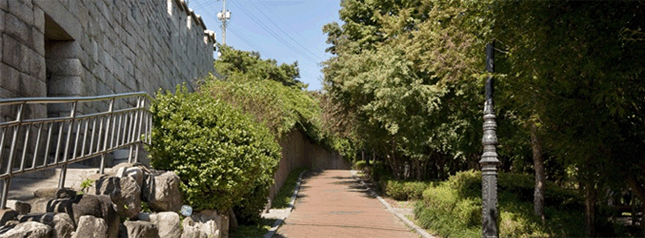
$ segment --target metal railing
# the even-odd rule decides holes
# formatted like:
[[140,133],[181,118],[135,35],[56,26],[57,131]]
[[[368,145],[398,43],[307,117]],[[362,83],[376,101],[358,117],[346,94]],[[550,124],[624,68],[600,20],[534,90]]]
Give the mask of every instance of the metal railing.
[[[53,97],[0,99],[0,106],[9,107],[14,107],[15,120],[6,122],[0,122],[0,179],[4,180],[0,201],[0,207],[5,209],[12,177],[22,174],[61,166],[58,188],[64,188],[68,164],[74,163],[101,156],[99,172],[103,175],[105,164],[105,155],[118,149],[129,148],[128,162],[136,162],[141,143],[150,143],[150,133],[152,125],[152,117],[149,110],[149,103],[153,100],[146,92],[139,92],[91,97]],[[61,105],[70,109],[64,109],[57,111],[67,116],[61,116],[50,118],[25,118],[27,106],[54,107]],[[98,112],[81,115],[79,108],[80,103],[102,103],[104,109],[107,101],[107,110],[96,110],[97,107],[88,106],[86,110],[93,110]],[[125,105],[121,110],[114,107],[118,99],[120,105]]]

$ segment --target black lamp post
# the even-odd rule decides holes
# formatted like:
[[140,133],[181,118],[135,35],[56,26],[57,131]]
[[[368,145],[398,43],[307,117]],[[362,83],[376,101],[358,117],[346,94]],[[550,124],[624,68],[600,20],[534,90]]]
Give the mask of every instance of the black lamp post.
[[[496,152],[497,139],[496,132],[497,125],[496,124],[493,100],[494,88],[494,78],[491,74],[486,81],[486,99],[484,109],[483,137],[482,142],[484,147],[482,157],[479,162],[482,168],[482,213],[483,217],[482,224],[482,237],[486,238],[493,237],[498,238],[498,228],[497,221],[498,217],[497,202],[497,166],[500,162],[497,158],[498,156]],[[493,49],[494,43],[489,43],[486,47],[486,70],[490,73],[494,73],[494,51]]]

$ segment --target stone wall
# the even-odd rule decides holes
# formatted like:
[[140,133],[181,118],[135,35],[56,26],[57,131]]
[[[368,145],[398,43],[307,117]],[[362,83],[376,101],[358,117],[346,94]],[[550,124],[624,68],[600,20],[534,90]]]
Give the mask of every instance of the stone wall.
[[282,149],[282,157],[280,161],[278,170],[274,176],[275,184],[271,187],[270,194],[271,200],[277,194],[283,185],[291,171],[298,168],[305,168],[309,170],[342,169],[351,169],[351,164],[344,159],[340,153],[334,151],[330,151],[312,142],[299,130],[293,130],[278,141]]
[[[215,37],[212,31],[207,30],[200,16],[195,15],[182,0],[0,0],[0,98],[60,96],[91,96],[140,91],[145,91],[152,94],[160,88],[173,90],[177,84],[187,82],[190,89],[194,87],[193,82],[213,71],[213,56]],[[40,117],[57,113],[55,109],[33,106],[27,114]],[[108,105],[92,105],[80,109],[81,113],[101,110]],[[4,110],[0,121],[13,120],[6,115],[8,110]]]

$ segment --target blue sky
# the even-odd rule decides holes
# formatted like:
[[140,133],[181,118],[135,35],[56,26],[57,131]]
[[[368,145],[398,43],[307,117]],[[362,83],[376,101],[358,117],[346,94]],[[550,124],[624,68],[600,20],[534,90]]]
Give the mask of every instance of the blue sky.
[[[325,24],[335,21],[339,22],[338,10],[340,9],[340,0],[305,0],[297,1],[275,0],[227,0],[227,9],[232,13],[227,29],[226,44],[240,50],[251,51],[259,51],[263,59],[269,58],[276,59],[279,63],[289,63],[298,62],[301,76],[300,80],[309,85],[308,90],[318,90],[322,88],[321,84],[322,76],[320,63],[332,56],[324,51],[329,45],[325,43],[326,37],[322,32],[322,28]],[[217,42],[222,43],[222,34],[221,23],[217,19],[217,12],[222,11],[222,0],[188,0],[189,6],[196,14],[201,15],[208,29],[215,31],[217,35]]]

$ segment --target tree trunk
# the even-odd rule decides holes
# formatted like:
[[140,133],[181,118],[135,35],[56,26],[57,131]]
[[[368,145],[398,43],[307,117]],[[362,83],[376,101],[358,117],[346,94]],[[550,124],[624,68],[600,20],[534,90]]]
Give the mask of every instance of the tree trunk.
[[546,180],[544,164],[544,160],[542,152],[542,147],[541,142],[537,134],[537,127],[534,123],[531,127],[531,141],[533,158],[535,173],[535,180],[534,203],[534,214],[542,219],[543,223],[545,220],[544,208],[545,184]]
[[587,237],[594,237],[596,236],[595,231],[595,210],[596,196],[596,192],[592,185],[587,187],[584,187],[585,191],[585,213],[586,233]]

